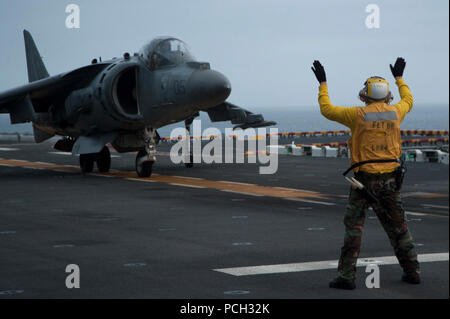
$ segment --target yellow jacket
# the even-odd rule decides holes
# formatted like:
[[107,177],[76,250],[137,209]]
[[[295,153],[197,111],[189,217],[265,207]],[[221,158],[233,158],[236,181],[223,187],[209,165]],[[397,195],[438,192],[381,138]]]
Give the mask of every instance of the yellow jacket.
[[[320,85],[319,90],[319,102],[322,115],[328,119],[342,124],[350,128],[352,135],[348,142],[352,164],[366,160],[399,158],[401,155],[401,147],[400,124],[413,106],[413,98],[409,89],[401,77],[396,81],[399,91],[401,101],[394,105],[389,105],[383,102],[375,102],[363,107],[342,107],[332,105],[329,98],[327,85]],[[376,163],[372,164],[367,164],[355,169],[371,173],[383,173],[392,171],[400,164],[396,163]]]

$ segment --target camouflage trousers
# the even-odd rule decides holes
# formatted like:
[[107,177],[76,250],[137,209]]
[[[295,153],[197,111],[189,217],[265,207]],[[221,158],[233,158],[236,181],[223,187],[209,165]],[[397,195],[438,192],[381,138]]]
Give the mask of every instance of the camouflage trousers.
[[345,231],[344,245],[341,250],[341,254],[339,262],[338,271],[340,276],[346,279],[354,279],[356,272],[356,263],[360,252],[362,233],[365,219],[368,207],[371,206],[388,236],[400,265],[406,273],[419,271],[419,267],[412,237],[408,229],[405,212],[402,206],[402,200],[395,181],[395,173],[379,174],[357,173],[355,178],[358,180],[378,198],[379,202],[375,204],[369,204],[359,191],[352,188],[350,192],[349,199],[344,219]]

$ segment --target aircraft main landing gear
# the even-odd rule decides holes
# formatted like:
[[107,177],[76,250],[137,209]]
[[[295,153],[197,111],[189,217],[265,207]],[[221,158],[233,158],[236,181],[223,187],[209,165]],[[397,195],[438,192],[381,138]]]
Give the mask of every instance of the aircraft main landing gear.
[[101,172],[107,172],[110,170],[111,162],[111,157],[109,149],[107,146],[104,146],[102,150],[98,153],[84,154],[80,154],[79,158],[80,168],[83,173],[91,173],[93,170],[95,161],[97,164],[98,170]]

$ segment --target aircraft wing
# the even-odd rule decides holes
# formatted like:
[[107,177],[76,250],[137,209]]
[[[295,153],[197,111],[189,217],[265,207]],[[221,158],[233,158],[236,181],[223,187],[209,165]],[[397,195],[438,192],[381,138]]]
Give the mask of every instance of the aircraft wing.
[[69,72],[41,79],[0,93],[0,113],[10,113],[12,124],[28,122],[33,119],[35,112],[47,112],[49,107],[60,97],[64,97],[70,92],[87,86],[94,77],[111,63],[98,63],[82,67]]
[[210,119],[212,122],[227,121],[231,121],[232,124],[237,124],[233,129],[241,128],[242,129],[263,127],[270,126],[278,124],[273,121],[265,121],[263,116],[260,114],[255,114],[240,107],[235,105],[228,102],[223,103],[207,110]]

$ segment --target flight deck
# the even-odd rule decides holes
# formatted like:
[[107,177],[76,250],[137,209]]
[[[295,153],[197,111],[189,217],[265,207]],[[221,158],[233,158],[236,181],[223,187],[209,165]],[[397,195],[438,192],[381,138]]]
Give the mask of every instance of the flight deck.
[[[341,173],[349,166],[348,158],[317,158],[279,155],[278,172],[272,175],[259,175],[259,164],[196,164],[191,168],[172,163],[168,155],[170,144],[161,144],[151,178],[137,177],[133,163],[135,154],[112,153],[111,172],[81,174],[77,156],[54,150],[50,141],[42,144],[0,144],[0,298],[273,298],[277,299],[324,298],[449,298],[449,233],[449,195],[448,164],[408,162],[408,171],[402,191],[407,218],[421,262],[422,284],[413,286],[400,281],[402,270],[396,262],[386,234],[372,211],[367,215],[357,276],[357,289],[352,291],[328,289],[328,282],[336,276],[337,261],[344,238],[343,220],[349,188]],[[366,288],[365,264],[376,263],[380,268],[380,288]],[[66,267],[70,264],[78,265],[80,270],[80,289],[66,288]]]

